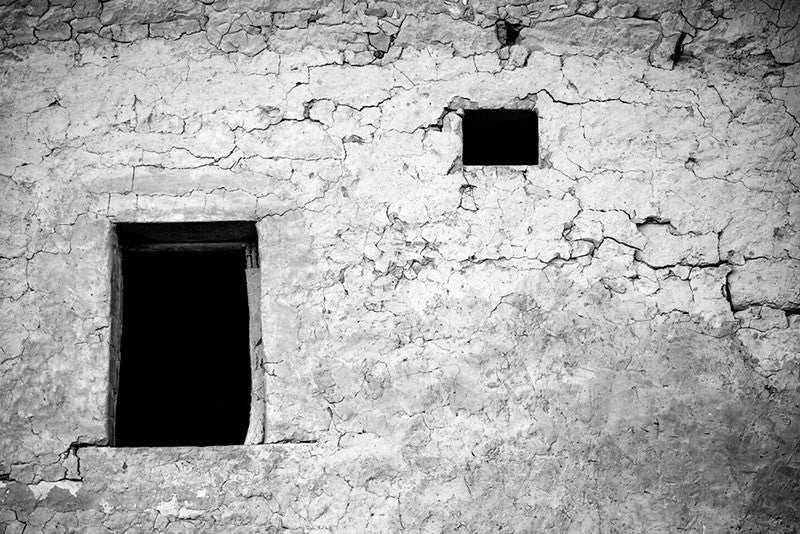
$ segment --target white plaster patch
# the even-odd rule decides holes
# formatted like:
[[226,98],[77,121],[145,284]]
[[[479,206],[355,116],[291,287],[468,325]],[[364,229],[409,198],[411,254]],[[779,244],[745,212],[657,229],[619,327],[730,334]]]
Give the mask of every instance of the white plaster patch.
[[43,481],[33,485],[28,486],[37,500],[41,500],[47,497],[52,489],[57,488],[65,489],[75,497],[82,486],[82,482],[63,480],[62,481],[52,482],[47,482]]
[[104,513],[108,515],[114,511],[114,507],[107,501],[106,500],[102,500],[101,499],[100,504]]
[[177,516],[179,511],[177,496],[173,495],[172,500],[163,502],[157,506],[156,505],[156,510],[162,515]]
[[199,517],[203,515],[206,511],[194,509],[182,507],[177,514],[180,519],[194,519]]
[[[201,516],[205,513],[203,510],[194,509],[183,507],[179,507],[177,495],[173,495],[171,500],[162,502],[155,508],[161,515],[168,516],[176,516],[180,519],[194,519]],[[202,490],[198,492],[198,497],[205,495],[206,490]]]

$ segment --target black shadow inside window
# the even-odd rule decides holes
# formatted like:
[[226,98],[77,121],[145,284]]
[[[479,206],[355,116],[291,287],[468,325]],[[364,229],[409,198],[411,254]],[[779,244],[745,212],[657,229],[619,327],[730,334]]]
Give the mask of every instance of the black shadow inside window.
[[120,237],[122,252],[122,331],[115,419],[114,444],[118,446],[199,446],[244,444],[248,427],[251,393],[251,368],[249,338],[249,320],[245,271],[247,263],[247,249],[244,243],[157,243],[121,232]]
[[495,109],[465,109],[462,123],[463,143],[462,157],[464,165],[538,165],[538,116],[534,110]]

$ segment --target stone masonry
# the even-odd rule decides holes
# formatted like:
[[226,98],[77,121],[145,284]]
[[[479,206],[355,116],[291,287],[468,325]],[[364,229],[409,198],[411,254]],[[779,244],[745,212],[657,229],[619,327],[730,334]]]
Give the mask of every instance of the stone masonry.
[[[540,533],[798,533],[800,526],[800,5],[796,0],[539,0],[506,3],[489,0],[324,1],[320,0],[2,0],[0,8],[0,532],[11,533]],[[264,444],[229,447],[132,449],[108,447],[107,423],[112,320],[110,307],[114,222],[256,220],[259,237],[267,422]],[[468,108],[524,108],[539,113],[540,165],[465,167],[461,161],[461,115]]]

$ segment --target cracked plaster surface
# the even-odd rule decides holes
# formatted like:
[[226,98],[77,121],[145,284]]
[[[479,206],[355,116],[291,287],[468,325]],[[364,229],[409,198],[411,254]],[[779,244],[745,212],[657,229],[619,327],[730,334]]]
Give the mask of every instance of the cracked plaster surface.
[[[80,528],[97,532],[207,531],[268,532],[706,532],[711,531],[794,532],[799,522],[800,234],[798,163],[800,62],[798,4],[773,0],[539,1],[509,5],[498,2],[213,1],[35,0],[3,3],[0,13],[0,320],[0,523],[7,532],[46,532]],[[114,221],[168,221],[257,219],[260,238],[268,445],[230,448],[130,450],[105,448],[110,329],[110,229]],[[460,160],[460,112],[469,107],[524,107],[539,111],[541,163],[538,167],[464,167]],[[497,40],[498,20],[520,27],[519,37],[506,47]]]

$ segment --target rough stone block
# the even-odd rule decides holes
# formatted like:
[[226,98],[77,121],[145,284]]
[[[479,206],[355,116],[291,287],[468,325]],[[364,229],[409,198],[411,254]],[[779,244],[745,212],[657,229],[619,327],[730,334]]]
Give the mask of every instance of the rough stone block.
[[766,331],[771,329],[788,327],[788,322],[786,314],[783,310],[772,308],[768,306],[751,306],[734,314],[736,318],[744,328],[750,328],[761,331]]
[[100,16],[101,22],[105,25],[128,23],[137,23],[146,24],[166,22],[178,19],[199,18],[202,12],[201,3],[190,0],[170,0],[166,1],[154,0],[135,1],[131,0],[110,0],[103,4],[102,11]]
[[315,123],[304,121],[299,122],[283,121],[264,130],[254,130],[237,136],[237,145],[242,152],[247,155],[255,155],[267,158],[284,158],[309,160],[327,158],[340,158],[344,156],[341,141],[334,139],[326,132],[325,128]]
[[35,36],[39,39],[47,41],[67,41],[71,36],[71,28],[69,22],[73,17],[72,12],[68,9],[55,7],[50,9],[39,21],[34,31]]
[[72,11],[76,17],[82,18],[89,17],[94,17],[100,15],[102,8],[102,3],[98,0],[75,0],[74,4],[72,7]]
[[382,32],[377,32],[375,33],[371,33],[368,37],[370,45],[377,50],[384,53],[389,50],[390,42],[390,36]]
[[310,69],[309,78],[309,90],[317,98],[324,98],[329,99],[337,103],[359,108],[365,106],[378,104],[388,96],[391,90],[398,87],[403,88],[411,85],[400,73],[375,66],[367,66],[356,69],[348,69],[342,66],[322,66]]
[[163,37],[171,39],[177,39],[186,34],[199,32],[201,27],[199,21],[195,20],[178,20],[160,23],[150,24],[150,35],[154,37]]
[[660,28],[656,23],[632,19],[611,18],[600,20],[583,17],[570,17],[537,23],[525,34],[525,44],[535,50],[543,50],[553,54],[562,55],[568,50],[579,50],[586,55],[595,56],[595,51],[600,49],[613,50],[614,52],[633,56],[646,56],[651,47],[657,43],[661,36]]
[[800,260],[781,260],[755,259],[747,261],[744,265],[735,267],[731,273],[728,280],[731,300],[734,310],[741,310],[753,305],[767,305],[774,308],[793,310],[800,308]]
[[680,235],[668,224],[641,224],[637,228],[647,241],[641,251],[637,252],[636,258],[653,267],[663,267],[680,264],[687,265],[702,265],[713,264],[719,262],[718,247],[718,239],[716,234],[695,235],[689,234]]

